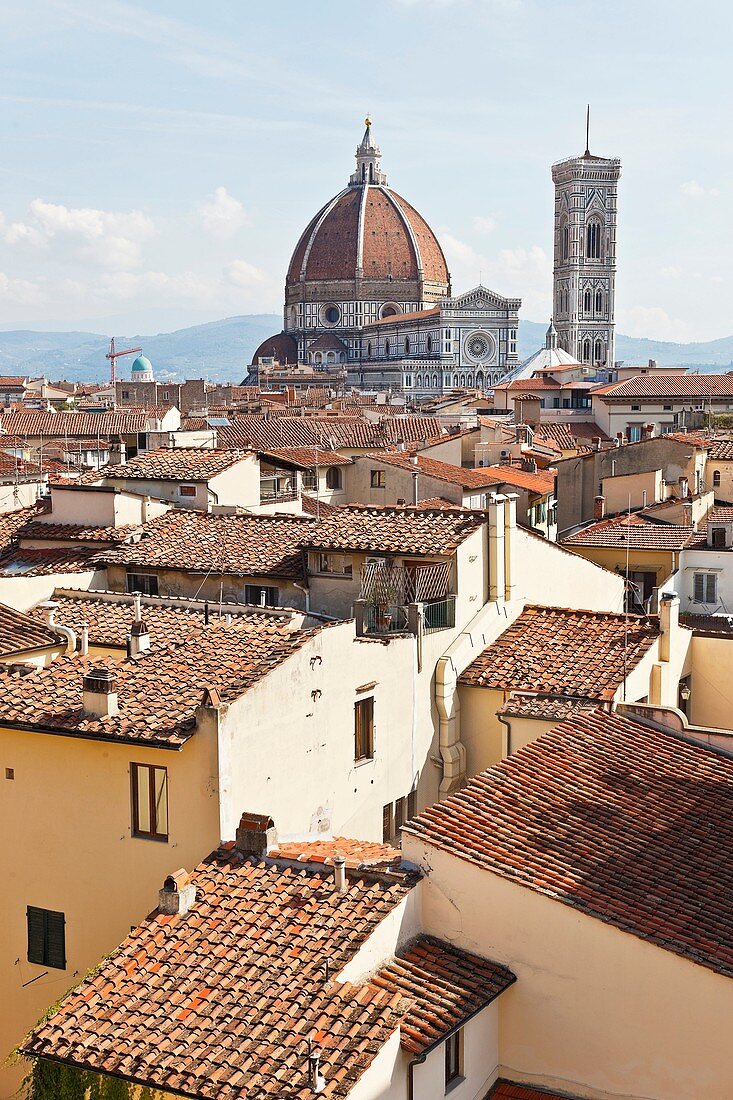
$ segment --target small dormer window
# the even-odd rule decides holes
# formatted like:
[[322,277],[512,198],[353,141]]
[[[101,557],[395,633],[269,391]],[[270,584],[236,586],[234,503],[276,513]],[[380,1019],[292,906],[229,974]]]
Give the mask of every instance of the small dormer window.
[[179,497],[191,498],[196,496],[196,486],[188,484],[183,484],[179,486]]
[[711,546],[716,549],[726,549],[726,531],[725,527],[713,527],[711,531]]

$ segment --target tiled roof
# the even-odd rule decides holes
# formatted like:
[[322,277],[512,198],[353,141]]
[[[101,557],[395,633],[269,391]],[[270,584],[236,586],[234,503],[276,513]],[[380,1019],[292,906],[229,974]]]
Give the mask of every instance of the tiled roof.
[[[230,624],[214,619],[210,626],[192,631],[166,649],[154,649],[120,663],[81,656],[59,657],[49,666],[19,677],[8,674],[0,675],[0,722],[71,732],[94,739],[125,740],[179,747],[195,733],[195,711],[203,701],[206,690],[215,690],[223,703],[239,697],[301,647],[315,631],[294,631],[274,617],[254,613],[235,617]],[[109,667],[116,672],[119,715],[101,719],[83,712],[83,674],[91,668]]]
[[608,438],[605,433],[601,431],[595,423],[574,424],[560,423],[551,423],[541,422],[534,431],[534,438],[536,442],[549,442],[557,444],[562,450],[575,450],[579,444],[584,444],[595,436],[608,443]]
[[335,856],[343,856],[348,867],[366,867],[392,864],[401,860],[401,851],[389,845],[349,838],[336,837],[329,840],[298,842],[281,842],[269,854],[273,857],[309,863],[332,864]]
[[103,563],[166,569],[184,569],[191,572],[247,576],[266,576],[301,579],[304,573],[300,546],[317,526],[310,518],[245,514],[239,515],[218,515],[188,511],[169,513],[149,522],[138,542],[100,553],[99,560]]
[[[90,644],[125,647],[126,638],[134,619],[133,596],[115,594],[113,599],[84,592],[53,595],[52,599],[58,606],[54,619],[59,625],[71,628],[78,633],[85,623],[88,627]],[[150,635],[151,647],[157,648],[185,640],[186,635],[204,626],[204,604],[200,603],[192,607],[167,605],[156,599],[142,597],[142,616]],[[28,614],[35,619],[44,619],[42,609],[34,609]],[[211,621],[217,623],[219,611],[218,605],[211,607]],[[232,606],[226,605],[226,613],[232,613]]]
[[101,527],[79,524],[46,522],[42,520],[34,520],[24,525],[18,532],[18,537],[24,540],[40,541],[45,540],[53,541],[66,540],[100,543],[120,543],[142,529],[140,524],[130,524],[117,527]]
[[343,466],[351,465],[352,459],[337,452],[314,447],[290,447],[260,452],[261,456],[266,459],[271,458],[284,460],[304,469],[315,469],[316,467]]
[[421,936],[374,976],[371,984],[380,990],[409,999],[411,1004],[400,1024],[401,1046],[412,1054],[423,1054],[443,1040],[447,1032],[461,1026],[473,1015],[492,1001],[516,981],[516,976],[506,967],[427,936]]
[[283,448],[319,446],[328,449],[350,448],[359,449],[377,449],[400,443],[418,443],[440,434],[440,423],[435,417],[407,416],[389,416],[375,423],[360,416],[278,416],[266,418],[260,415],[238,415],[231,418],[230,424],[217,429],[217,438],[219,447],[255,449],[261,451],[275,451]]
[[0,376],[0,389],[17,388],[25,388],[28,381],[27,376]]
[[500,637],[485,649],[460,675],[459,683],[469,686],[508,690],[531,691],[610,701],[624,678],[625,670],[631,671],[659,637],[659,619],[645,616],[628,616],[616,614],[529,605]]
[[638,550],[676,551],[685,548],[698,534],[694,527],[664,523],[656,523],[636,513],[602,520],[592,524],[573,534],[562,539],[563,546],[581,546],[619,548]]
[[[429,477],[460,486],[465,489],[482,489],[494,487],[500,483],[500,479],[485,468],[469,469],[427,457],[421,454],[411,455],[405,452],[382,452],[359,456],[365,460],[373,460],[401,468],[411,473],[421,473]],[[412,461],[413,456],[416,460]]]
[[689,613],[679,615],[679,620],[681,625],[696,632],[710,634],[733,635],[733,616],[723,614],[709,615]]
[[727,439],[723,440],[711,440],[707,445],[708,457],[712,460],[720,461],[733,459],[733,440]]
[[510,464],[499,464],[486,468],[487,472],[494,475],[497,482],[528,490],[537,494],[546,495],[554,491],[555,477],[554,470],[545,470],[529,471]]
[[526,694],[512,693],[497,713],[515,717],[525,717],[542,720],[563,721],[569,718],[579,709],[594,709],[597,704],[597,699],[569,698],[565,696],[538,694]]
[[26,615],[0,602],[0,656],[6,657],[17,652],[33,648],[54,646],[66,641],[51,628],[44,625],[39,616]]
[[432,318],[440,315],[440,307],[436,306],[428,309],[393,315],[381,318],[363,327],[370,329],[379,326],[399,324],[403,322]]
[[0,554],[5,553],[18,538],[18,533],[23,527],[48,511],[48,505],[44,502],[40,502],[28,507],[9,512],[0,513]]
[[50,413],[26,411],[2,415],[0,425],[4,431],[23,437],[75,437],[94,438],[98,435],[106,437],[111,435],[135,433],[145,431],[148,417],[144,412],[120,410],[112,412],[89,413],[75,412],[62,412]]
[[17,475],[21,475],[24,477],[42,477],[43,470],[36,464],[6,453],[0,450],[0,477],[4,480],[13,478]]
[[678,374],[638,375],[623,381],[593,388],[593,395],[614,398],[676,398],[712,396],[733,397],[733,373],[726,374],[704,374],[682,375]]
[[415,881],[402,875],[386,880],[366,873],[348,876],[346,892],[336,890],[332,873],[315,867],[283,867],[270,860],[256,862],[233,849],[208,857],[189,877],[196,890],[196,901],[188,913],[171,917],[156,911],[129,935],[115,954],[73,991],[25,1043],[25,1051],[131,1079],[154,1088],[212,1100],[243,1100],[256,1097],[303,1100],[313,1095],[308,1078],[308,1040],[321,1052],[320,1071],[327,1083],[324,1096],[344,1098],[399,1024],[402,995],[341,981],[338,976],[383,920],[407,896]]
[[67,546],[69,547],[24,548],[11,549],[0,557],[0,576],[10,577],[15,576],[37,576],[81,572],[94,570],[94,556],[98,551],[94,546]]
[[482,518],[471,512],[440,509],[431,510],[353,505],[340,508],[337,515],[323,520],[303,535],[303,544],[311,548],[325,550],[343,550],[419,555],[445,555],[453,553],[470,534],[481,526]]
[[300,503],[302,513],[308,516],[320,519],[335,515],[340,511],[340,507],[326,502],[322,500],[317,500],[315,496],[311,496],[307,491],[301,494]]
[[205,481],[227,470],[246,457],[235,450],[219,450],[200,448],[193,449],[175,448],[161,448],[134,457],[124,464],[106,466],[95,472],[98,479],[154,479],[180,481]]
[[733,760],[705,746],[603,711],[577,715],[490,769],[473,777],[458,793],[426,810],[402,830],[472,863],[727,976],[733,976],[733,862],[720,856],[733,845]]
[[559,1093],[552,1091],[500,1080],[495,1085],[488,1095],[487,1100],[580,1100],[580,1098],[574,1098],[568,1093]]

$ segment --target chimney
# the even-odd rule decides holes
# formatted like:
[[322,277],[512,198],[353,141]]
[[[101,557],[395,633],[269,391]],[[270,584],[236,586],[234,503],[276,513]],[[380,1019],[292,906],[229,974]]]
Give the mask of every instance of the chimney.
[[622,447],[624,438],[623,432],[617,432],[614,443],[616,447]]
[[659,616],[660,620],[659,661],[670,662],[672,635],[676,633],[679,625],[679,613],[680,601],[678,595],[671,593],[666,593],[661,596]]
[[602,520],[605,516],[605,509],[606,507],[605,496],[599,495],[594,498],[594,505],[593,516],[596,521]]
[[83,678],[83,709],[87,714],[102,718],[115,716],[119,713],[116,685],[117,680],[116,673],[107,669],[89,669]]
[[491,494],[488,511],[489,515],[489,527],[488,531],[489,547],[489,599],[494,602],[505,598],[505,496],[498,494]]
[[320,1051],[316,1048],[309,1049],[308,1060],[308,1070],[309,1086],[313,1093],[320,1093],[324,1090],[326,1083],[324,1078],[320,1072]]
[[680,499],[686,499],[689,495],[689,485],[688,476],[683,475],[678,478],[678,495]]
[[141,597],[140,593],[135,593],[133,598],[134,606],[134,620],[131,627],[129,637],[130,637],[129,656],[137,655],[150,649],[150,636],[146,625],[141,616]]
[[241,817],[240,823],[236,831],[235,846],[240,852],[248,855],[265,856],[269,850],[277,846],[277,833],[272,819],[266,815],[255,814],[244,812]]
[[598,453],[601,449],[601,437],[595,435],[592,439],[592,449]]
[[83,656],[88,655],[89,647],[89,631],[87,623],[83,622],[81,627],[79,653]]
[[657,365],[657,363],[655,359],[650,358],[648,361],[648,368],[652,369],[656,369]]
[[413,505],[416,507],[419,501],[418,478],[418,472],[413,472],[412,476],[413,482]]
[[683,526],[693,526],[693,508],[692,503],[687,501],[682,504],[683,522]]
[[514,560],[516,525],[516,511],[519,494],[515,493],[506,494],[504,509],[504,568],[505,572],[504,583],[504,599],[509,602],[513,597],[515,587],[514,576]]
[[337,892],[344,893],[348,891],[348,884],[346,874],[346,859],[341,855],[336,855],[333,860],[334,866],[334,879]]
[[642,430],[642,439],[649,439],[653,438],[655,429],[653,424],[644,424]]
[[182,868],[166,877],[162,888],[159,892],[159,912],[168,915],[178,915],[187,913],[196,902],[196,888],[189,880],[190,875]]
[[411,454],[410,457],[410,461],[413,465],[417,466],[419,465],[419,461],[418,456],[417,454]]

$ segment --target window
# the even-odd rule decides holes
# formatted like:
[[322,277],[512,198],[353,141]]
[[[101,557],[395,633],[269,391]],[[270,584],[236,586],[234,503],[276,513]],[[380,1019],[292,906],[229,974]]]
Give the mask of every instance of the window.
[[603,296],[601,290],[597,290],[595,297],[595,310],[597,314],[601,314],[603,310]]
[[417,808],[417,790],[413,789],[407,796],[407,821],[411,820],[416,816]]
[[711,533],[711,544],[714,549],[726,549],[726,531],[724,527],[713,527]]
[[334,304],[326,307],[324,312],[325,320],[330,324],[334,324],[338,323],[340,316],[339,310]]
[[642,426],[640,425],[628,425],[626,434],[629,443],[639,442],[641,440]]
[[158,579],[157,575],[153,574],[127,573],[126,578],[127,593],[138,593],[155,596],[159,595]]
[[596,363],[601,363],[604,359],[603,350],[603,346],[601,341],[597,339],[595,346],[595,359]]
[[27,906],[27,937],[28,943],[27,958],[29,962],[56,969],[66,969],[65,944],[65,913]]
[[398,835],[405,821],[405,798],[401,797],[395,801],[395,812],[394,827],[395,835]]
[[672,411],[673,406],[670,404],[664,404],[663,406],[663,410],[666,411]]
[[405,338],[404,346],[405,350],[405,354],[408,355],[410,354],[410,342],[409,338]]
[[601,227],[600,222],[594,219],[587,224],[586,231],[586,257],[590,259],[601,259]]
[[561,226],[561,246],[562,258],[567,261],[569,252],[569,227],[567,222],[565,219]]
[[383,806],[383,843],[390,843],[393,837],[392,814],[392,803],[389,803]]
[[167,768],[152,765],[131,763],[132,814],[132,833],[134,837],[167,841],[168,833]]
[[427,352],[429,355],[432,351],[432,339],[430,335],[427,336],[426,345]]
[[713,487],[720,487],[721,483],[721,471],[716,469],[713,473]]
[[385,339],[385,355],[388,357],[390,354],[390,343],[389,339]]
[[694,573],[694,590],[693,599],[695,603],[715,604],[717,599],[717,578],[715,574],[711,573]]
[[450,1086],[457,1082],[461,1077],[462,1029],[460,1029],[448,1037],[445,1044],[445,1080],[446,1092],[449,1091]]
[[641,406],[638,404],[632,404],[631,407],[631,411],[641,411]]
[[584,311],[589,314],[591,311],[591,293],[590,289],[586,289],[584,296]]
[[371,470],[370,481],[371,488],[385,488],[385,472],[382,470]]
[[370,359],[372,355],[372,345],[370,340],[367,345],[367,355]]
[[302,489],[310,491],[315,491],[317,488],[317,482],[316,471],[312,469],[303,471],[302,476]]
[[583,343],[583,362],[587,363],[590,361],[591,351],[591,345],[590,340],[586,339]]
[[338,554],[322,553],[318,555],[318,572],[346,576],[352,576],[352,563],[342,555]]
[[180,497],[185,497],[190,498],[196,496],[196,486],[187,484],[181,484],[178,491]]
[[406,388],[411,388],[412,386],[412,376],[410,375],[405,375],[404,378],[404,384]]
[[245,603],[258,606],[278,606],[279,589],[275,586],[251,584],[245,586]]
[[342,477],[341,470],[337,467],[331,467],[327,468],[326,477],[326,482],[327,488],[334,490],[338,490],[342,488]]
[[372,759],[374,755],[374,701],[373,696],[359,700],[355,703],[354,720],[355,761]]

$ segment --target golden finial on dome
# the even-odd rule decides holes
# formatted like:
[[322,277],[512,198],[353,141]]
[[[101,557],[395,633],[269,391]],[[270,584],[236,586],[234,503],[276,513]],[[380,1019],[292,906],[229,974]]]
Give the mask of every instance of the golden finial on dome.
[[365,121],[365,125],[367,128],[371,127],[372,122],[371,118],[367,113],[367,115],[364,121]]

